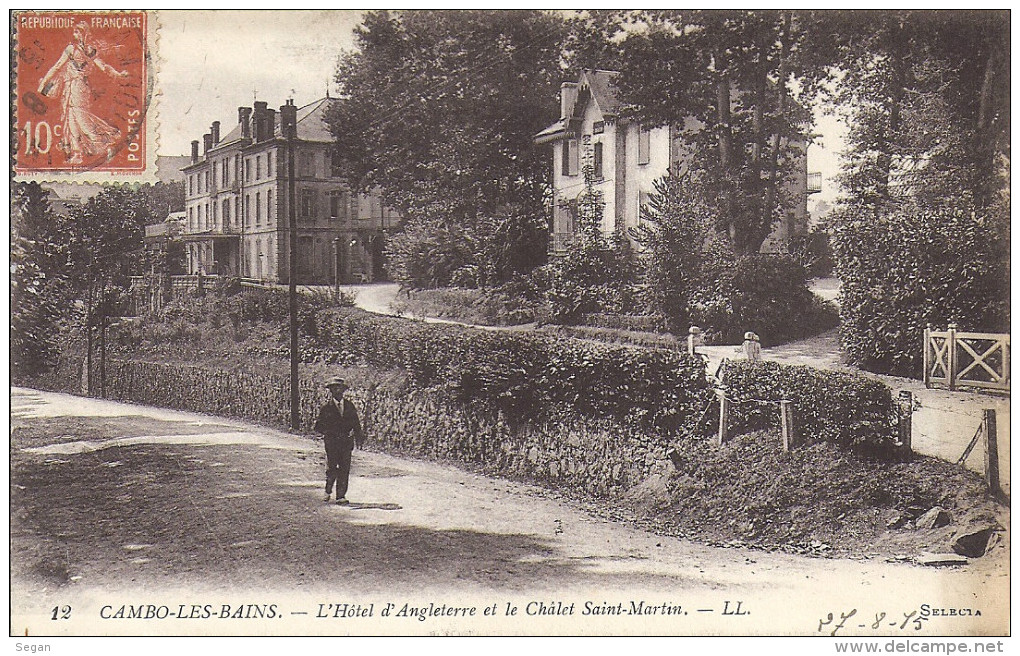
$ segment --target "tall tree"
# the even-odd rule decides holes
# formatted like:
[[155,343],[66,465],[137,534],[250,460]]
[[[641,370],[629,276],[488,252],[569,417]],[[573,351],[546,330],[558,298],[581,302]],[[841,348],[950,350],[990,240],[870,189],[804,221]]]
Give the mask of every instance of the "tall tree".
[[964,198],[978,208],[989,208],[1002,200],[1002,192],[1008,185],[1009,135],[1009,12],[993,11],[900,11],[820,13],[818,22],[841,35],[824,46],[838,53],[839,78],[833,98],[845,108],[851,127],[843,182],[848,198],[874,208],[894,201],[894,197],[909,194],[913,203],[936,204],[947,198]]
[[[809,66],[799,50],[805,31],[802,19],[790,11],[717,11],[660,10],[643,12],[643,29],[633,31],[622,43],[621,72],[617,85],[632,117],[650,125],[682,125],[687,149],[685,165],[704,174],[716,210],[717,226],[729,236],[736,253],[756,253],[790,200],[783,197],[783,182],[797,154],[794,149],[804,140],[808,111],[790,90],[791,80]],[[812,70],[820,65],[810,62]]]
[[[380,187],[387,202],[401,212],[411,226],[425,223],[484,233],[480,221],[497,215],[508,221],[520,216],[525,222],[508,232],[526,235],[518,246],[524,252],[510,259],[514,266],[532,266],[544,253],[544,242],[534,243],[545,227],[530,217],[542,217],[548,185],[548,166],[545,150],[533,144],[533,136],[556,118],[560,47],[564,29],[561,17],[537,11],[377,11],[367,13],[356,33],[357,49],[342,56],[335,76],[341,91],[328,119],[336,142],[338,162],[353,183],[363,188]],[[479,234],[483,242],[498,238]]]
[[11,368],[14,375],[30,375],[44,369],[55,352],[58,339],[59,322],[64,306],[64,275],[60,261],[60,248],[53,238],[54,215],[47,198],[47,193],[36,183],[19,183],[13,185],[11,203],[11,254]]

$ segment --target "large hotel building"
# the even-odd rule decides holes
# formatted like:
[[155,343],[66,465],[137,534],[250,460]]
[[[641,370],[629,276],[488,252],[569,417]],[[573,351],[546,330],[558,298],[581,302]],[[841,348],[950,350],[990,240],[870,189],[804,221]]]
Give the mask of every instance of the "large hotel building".
[[239,108],[236,126],[222,136],[220,122],[214,122],[202,141],[193,141],[190,163],[182,169],[186,198],[185,223],[182,236],[186,247],[186,267],[189,274],[236,276],[276,283],[288,283],[288,241],[289,237],[287,143],[282,127],[289,120],[297,125],[294,143],[296,216],[298,239],[296,267],[298,284],[325,284],[373,281],[384,277],[383,256],[385,232],[401,218],[382,204],[379,193],[353,194],[336,169],[332,138],[325,120],[330,101],[327,97],[300,108],[289,101],[278,112],[263,102]]

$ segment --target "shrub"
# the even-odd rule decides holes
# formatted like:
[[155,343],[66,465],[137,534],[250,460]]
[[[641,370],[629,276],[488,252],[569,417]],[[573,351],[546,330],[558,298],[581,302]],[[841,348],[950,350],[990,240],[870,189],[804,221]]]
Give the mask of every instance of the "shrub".
[[810,278],[826,277],[832,275],[834,264],[829,232],[825,227],[815,227],[807,234],[793,238],[789,245],[789,251],[802,265]]
[[650,307],[659,313],[670,330],[676,333],[686,331],[691,322],[691,308],[696,289],[702,284],[703,264],[706,256],[704,245],[714,218],[713,208],[706,202],[706,196],[697,176],[689,172],[679,176],[670,176],[654,181],[655,193],[651,194],[648,203],[641,206],[641,217],[645,222],[636,231],[637,240],[647,249],[646,264]]
[[757,362],[736,361],[727,363],[724,374],[724,384],[728,395],[736,401],[732,406],[730,425],[736,431],[748,431],[778,425],[778,400],[791,400],[794,428],[800,443],[827,442],[863,453],[887,457],[891,454],[895,439],[893,427],[895,409],[890,388],[883,383],[856,373],[818,370],[810,367],[785,365],[773,362]]
[[752,255],[737,258],[732,262],[718,265],[714,279],[699,290],[692,314],[695,323],[703,327],[711,341],[723,343],[739,343],[745,331],[752,330],[760,335],[764,346],[769,346],[816,334],[835,327],[838,323],[837,311],[832,304],[819,299],[808,289],[806,273],[802,265],[793,257],[777,255]]
[[909,206],[879,213],[860,207],[844,208],[835,219],[834,249],[838,275],[841,281],[841,339],[851,362],[871,371],[920,377],[923,359],[922,336],[927,322],[942,328],[953,321],[967,331],[1009,332],[1009,244],[989,227],[994,218],[976,215],[966,209],[942,208],[927,210]]

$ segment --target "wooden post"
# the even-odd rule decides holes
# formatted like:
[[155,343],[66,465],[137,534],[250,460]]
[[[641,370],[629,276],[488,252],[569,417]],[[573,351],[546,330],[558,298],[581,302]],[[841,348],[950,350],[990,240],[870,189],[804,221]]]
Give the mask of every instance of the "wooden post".
[[930,346],[931,338],[930,339],[931,328],[931,324],[927,323],[923,335],[923,379],[926,389],[931,387],[930,381],[932,362]]
[[999,464],[996,425],[996,413],[994,409],[985,409],[983,419],[985,442],[985,476],[987,485],[990,491],[997,495],[1000,491]]
[[954,391],[956,386],[957,364],[956,334],[957,324],[951,322],[948,326],[948,373],[948,383],[950,391]]
[[724,391],[718,392],[720,404],[720,408],[719,429],[717,439],[717,446],[721,446],[725,443],[727,435],[726,436],[728,418],[729,406],[730,403],[726,396]]
[[1003,388],[1008,391],[1010,390],[1010,341],[1008,336],[1003,336],[1002,346],[1001,346],[1003,357],[1003,368],[1002,372],[1003,376],[1001,383]]
[[783,451],[789,451],[795,447],[795,440],[793,432],[792,415],[792,403],[788,400],[781,400],[780,405],[782,432]]
[[910,391],[903,390],[899,392],[899,439],[902,446],[908,453],[912,453],[912,426],[913,396]]

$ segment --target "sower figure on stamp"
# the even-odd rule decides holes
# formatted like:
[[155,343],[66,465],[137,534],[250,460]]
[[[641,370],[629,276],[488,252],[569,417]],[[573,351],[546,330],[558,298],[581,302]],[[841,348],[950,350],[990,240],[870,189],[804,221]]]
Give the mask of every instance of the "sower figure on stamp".
[[61,147],[67,154],[69,163],[73,165],[83,164],[83,156],[89,156],[105,151],[107,160],[113,159],[113,147],[122,132],[92,112],[93,89],[89,82],[89,77],[95,68],[115,78],[126,78],[129,73],[117,69],[103,61],[100,55],[100,48],[91,42],[88,23],[80,22],[73,28],[73,42],[67,46],[57,61],[39,81],[38,90],[43,96],[50,96],[55,85],[60,87],[62,107],[61,120],[63,128]]
[[329,501],[335,482],[336,486],[336,502],[340,505],[347,505],[346,493],[348,489],[352,452],[355,446],[359,448],[363,446],[365,438],[356,409],[351,401],[344,396],[347,389],[346,381],[338,376],[327,380],[325,385],[333,397],[321,409],[314,427],[315,431],[323,435],[327,461],[326,470],[325,501]]

